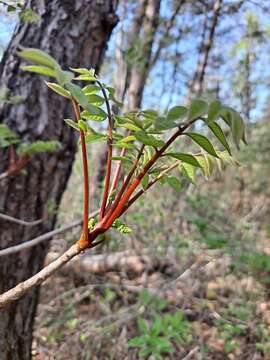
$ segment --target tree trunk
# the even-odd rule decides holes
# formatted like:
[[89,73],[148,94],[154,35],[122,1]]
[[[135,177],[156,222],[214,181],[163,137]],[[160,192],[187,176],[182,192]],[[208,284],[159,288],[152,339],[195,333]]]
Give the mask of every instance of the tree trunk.
[[[56,212],[72,168],[76,146],[76,139],[73,130],[64,125],[63,118],[71,116],[71,109],[67,101],[62,99],[47,88],[41,78],[20,70],[21,61],[16,55],[19,46],[40,48],[48,52],[58,60],[63,68],[73,67],[99,67],[112,29],[117,21],[113,6],[114,0],[28,0],[27,5],[35,10],[42,17],[37,24],[19,24],[0,65],[1,83],[11,90],[12,95],[21,95],[25,99],[18,105],[6,105],[0,110],[2,122],[18,134],[22,142],[30,143],[39,140],[58,140],[61,144],[61,149],[53,153],[32,156],[24,171],[0,181],[0,212],[25,220],[44,219],[42,223],[31,227],[14,224],[0,219],[0,249],[26,241],[53,228],[56,220]],[[0,348],[1,360],[23,360],[31,358],[32,332],[39,290],[35,289],[22,299],[0,312]],[[47,242],[1,260],[0,267],[0,294],[34,274],[41,269],[50,243]],[[0,173],[4,172],[8,165],[8,151],[0,149]]]

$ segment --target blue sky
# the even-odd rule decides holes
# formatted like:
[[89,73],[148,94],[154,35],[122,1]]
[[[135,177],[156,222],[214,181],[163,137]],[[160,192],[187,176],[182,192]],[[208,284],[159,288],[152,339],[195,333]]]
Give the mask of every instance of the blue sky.
[[[231,52],[233,48],[239,41],[246,27],[246,15],[248,11],[256,15],[260,21],[261,28],[265,29],[269,32],[265,39],[264,43],[260,45],[256,54],[257,58],[253,66],[252,81],[255,82],[253,95],[256,99],[256,105],[251,114],[251,121],[254,121],[262,117],[269,95],[269,90],[270,68],[269,64],[270,50],[269,36],[270,22],[270,16],[264,13],[259,7],[255,7],[252,1],[247,3],[238,14],[233,16],[223,16],[217,30],[219,40],[214,47],[211,54],[223,58],[223,62],[216,72],[209,66],[206,72],[207,79],[208,78],[218,74],[220,86],[220,93],[221,99],[240,110],[240,103],[234,93],[232,84],[238,75],[240,51],[237,56],[232,57]],[[187,13],[178,17],[177,23],[179,27],[184,23],[192,23],[195,29],[189,34],[182,37],[180,43],[175,43],[167,47],[165,54],[168,58],[158,62],[151,72],[145,89],[143,103],[143,107],[166,108],[185,102],[189,91],[186,81],[185,74],[191,77],[197,63],[197,50],[200,40],[200,35],[204,19],[203,15],[194,17],[191,13]],[[10,38],[17,21],[16,15],[5,16],[3,12],[0,15],[0,44],[6,46]],[[130,18],[133,13],[131,4],[131,9],[125,21],[121,23],[115,29],[109,45],[108,55],[113,56],[116,35],[120,28],[122,28],[127,31]],[[170,14],[170,6],[171,0],[167,0],[162,2],[161,14],[163,18],[167,18]],[[177,72],[173,73],[174,68],[170,59],[175,52],[181,53],[181,60],[178,66]],[[265,0],[260,3],[264,5],[270,4],[270,0]],[[208,85],[212,87],[211,80]],[[178,26],[173,31],[177,32]],[[106,70],[106,77],[109,72]],[[111,66],[113,71],[114,66]]]

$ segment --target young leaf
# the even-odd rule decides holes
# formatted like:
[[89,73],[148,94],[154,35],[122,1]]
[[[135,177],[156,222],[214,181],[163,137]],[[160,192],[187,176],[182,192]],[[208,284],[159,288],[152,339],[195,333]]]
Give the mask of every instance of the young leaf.
[[149,174],[145,174],[141,181],[141,184],[144,190],[146,190],[147,187],[149,182]]
[[96,109],[99,109],[99,113],[97,114],[93,114],[86,110],[85,110],[81,113],[81,117],[86,120],[96,121],[99,122],[103,121],[107,118],[107,114],[102,109],[98,108]]
[[183,163],[179,165],[179,168],[180,172],[184,174],[186,178],[190,180],[194,185],[195,183],[195,169],[193,165],[187,163]]
[[128,157],[122,156],[112,156],[111,159],[117,161],[127,161],[131,162],[131,161]]
[[210,123],[216,120],[218,117],[220,113],[222,107],[221,103],[217,100],[216,100],[212,102],[211,102],[209,106],[208,113],[208,117],[207,121]]
[[153,136],[146,133],[142,131],[139,131],[135,133],[135,136],[138,141],[146,145],[152,146],[155,147],[160,147],[164,145],[164,141],[162,140],[157,139]]
[[100,91],[100,87],[96,85],[88,85],[86,86],[81,90],[85,93],[85,95],[95,94]]
[[39,65],[43,65],[49,67],[53,69],[58,66],[59,66],[55,59],[49,55],[45,52],[44,51],[33,48],[23,48],[22,50],[18,52],[18,56],[24,59]]
[[82,107],[89,112],[94,115],[96,115],[100,114],[101,109],[97,108],[97,107],[90,104],[88,99],[79,86],[78,86],[74,84],[70,83],[66,85],[71,94]]
[[78,123],[79,128],[84,131],[86,132],[88,128],[86,123],[82,120],[79,120]]
[[31,65],[29,66],[21,66],[20,68],[25,71],[32,72],[47,76],[56,78],[56,75],[55,70],[46,66],[35,65]]
[[62,86],[66,84],[70,84],[71,80],[73,79],[74,75],[72,72],[68,71],[66,71],[62,70],[60,66],[56,66],[58,67],[55,67],[56,72],[56,76],[57,80]]
[[167,182],[175,191],[180,192],[182,187],[181,184],[180,180],[177,177],[170,175],[171,176],[167,176],[166,179]]
[[207,113],[208,105],[205,101],[198,99],[197,99],[193,101],[192,102],[189,109],[188,116],[188,121],[191,121],[196,119],[199,118]]
[[78,124],[78,123],[71,119],[64,119],[65,123],[71,127],[79,131],[80,129],[79,125]]
[[86,94],[87,97],[90,103],[96,106],[99,106],[103,104],[105,100],[102,97],[95,94]]
[[63,88],[63,87],[56,83],[46,82],[45,80],[46,85],[52,90],[58,94],[66,98],[70,99],[71,97],[71,96],[70,92]]
[[83,75],[87,75],[94,76],[95,70],[93,69],[87,70],[89,69],[83,68],[74,68],[70,67],[71,71],[72,71],[79,74]]
[[154,124],[155,128],[159,131],[160,130],[165,130],[173,128],[180,126],[174,122],[174,120],[159,116],[155,119]]
[[107,139],[107,136],[103,134],[96,133],[94,134],[90,134],[85,136],[86,143],[92,143],[104,141]]
[[213,146],[209,140],[204,136],[200,134],[188,132],[189,133],[184,133],[189,137],[195,142],[202,148],[211,155],[218,158],[218,156]]
[[196,167],[201,167],[201,166],[197,159],[193,155],[182,153],[167,153],[166,155],[177,159],[183,161],[181,162],[187,163]]
[[245,139],[244,127],[244,123],[242,118],[239,113],[233,110],[232,113],[232,127],[231,127],[233,139],[238,149],[239,149],[240,141],[244,139]]
[[21,144],[18,149],[18,151],[20,154],[29,155],[29,156],[37,153],[46,152],[51,152],[55,151],[60,148],[60,143],[57,141],[37,141],[33,143],[28,145],[29,144]]
[[182,106],[176,106],[172,108],[168,111],[167,118],[169,120],[177,120],[182,118],[186,116],[187,112],[187,108],[186,108]]
[[210,128],[213,133],[224,147],[228,152],[231,156],[231,152],[230,147],[225,136],[221,127],[215,122],[210,122],[212,123],[208,123],[208,127]]

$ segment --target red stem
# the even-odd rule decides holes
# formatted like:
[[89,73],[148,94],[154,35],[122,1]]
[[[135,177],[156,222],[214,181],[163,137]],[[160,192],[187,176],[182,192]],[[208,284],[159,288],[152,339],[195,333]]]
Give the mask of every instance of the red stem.
[[110,182],[111,173],[112,153],[113,131],[113,119],[108,98],[105,90],[102,84],[97,80],[97,84],[98,84],[102,92],[104,97],[107,110],[108,120],[108,141],[107,160],[106,169],[105,182],[104,191],[102,199],[101,208],[100,206],[99,220],[101,221],[105,215],[105,211],[109,194]]
[[[83,226],[83,232],[82,236],[80,240],[83,243],[87,243],[88,245],[88,229],[89,207],[89,184],[88,165],[87,152],[84,131],[80,129],[80,136],[82,153],[83,165],[84,190],[84,205]],[[76,115],[76,120],[79,121],[81,116],[80,115],[80,109],[78,104],[74,98],[72,98],[72,103],[75,115]]]

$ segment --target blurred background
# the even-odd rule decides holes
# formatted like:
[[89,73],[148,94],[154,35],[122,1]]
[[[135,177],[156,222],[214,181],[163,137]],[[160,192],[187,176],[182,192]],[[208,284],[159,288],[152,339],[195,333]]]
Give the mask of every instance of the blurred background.
[[[236,155],[241,167],[227,167],[221,172],[217,171],[209,181],[200,175],[195,185],[184,183],[180,191],[160,185],[152,190],[130,210],[124,219],[133,231],[125,236],[110,230],[107,243],[84,255],[81,262],[74,261],[42,285],[34,330],[32,353],[34,359],[251,359],[270,359],[270,232],[269,219],[270,133],[269,110],[270,80],[270,0],[119,0],[115,5],[118,21],[107,44],[99,75],[115,88],[116,98],[123,102],[125,111],[137,108],[151,108],[162,112],[175,105],[186,105],[192,98],[217,99],[233,107],[241,113],[247,126],[247,146],[243,145]],[[30,2],[26,10],[17,6],[17,1],[7,10],[6,2],[0,0],[0,49],[2,57],[7,48],[15,28],[24,23],[29,28],[36,26],[47,11]],[[82,213],[82,191],[81,158],[77,153],[68,183],[57,212],[57,228],[80,218]],[[89,148],[92,191],[91,211],[96,210],[99,202],[106,158],[103,145]],[[76,227],[67,233],[54,237],[44,262],[50,262],[76,240],[80,230]],[[4,101],[3,88],[0,100]]]

